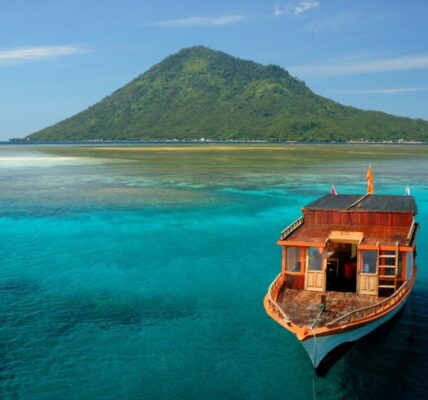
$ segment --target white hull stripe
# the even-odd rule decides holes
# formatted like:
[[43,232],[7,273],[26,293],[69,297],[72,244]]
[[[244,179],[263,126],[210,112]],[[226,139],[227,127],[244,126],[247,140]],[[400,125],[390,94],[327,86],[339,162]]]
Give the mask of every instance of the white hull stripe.
[[370,333],[380,326],[387,322],[389,320],[401,310],[407,300],[407,296],[400,304],[386,315],[370,323],[355,329],[335,334],[307,339],[301,342],[307,352],[315,368],[319,365],[324,358],[335,348],[344,343],[353,342]]

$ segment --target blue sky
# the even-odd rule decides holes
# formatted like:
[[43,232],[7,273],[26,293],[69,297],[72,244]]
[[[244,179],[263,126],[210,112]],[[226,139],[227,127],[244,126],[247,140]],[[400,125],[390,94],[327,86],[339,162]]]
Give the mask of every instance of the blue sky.
[[307,0],[303,1],[235,0],[197,1],[193,0],[169,1],[50,0],[28,1],[1,1],[0,32],[0,140],[24,136],[81,111],[145,71],[168,55],[188,46],[203,45],[226,52],[241,58],[280,65],[304,81],[317,93],[348,105],[428,120],[428,2],[423,0]]

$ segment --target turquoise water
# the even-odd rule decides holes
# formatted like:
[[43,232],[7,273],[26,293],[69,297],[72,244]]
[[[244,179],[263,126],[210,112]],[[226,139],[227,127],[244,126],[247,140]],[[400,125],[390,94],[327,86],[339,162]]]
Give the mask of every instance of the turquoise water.
[[[1,146],[0,153],[0,399],[313,399],[333,399],[394,398],[413,399],[425,397],[427,380],[428,298],[426,264],[428,249],[424,234],[428,223],[428,147],[365,146],[303,147],[275,150],[268,149],[193,151],[102,151],[94,148]],[[340,193],[363,192],[366,165],[373,165],[377,193],[403,193],[408,182],[418,202],[420,229],[418,247],[419,273],[414,291],[403,313],[389,328],[360,341],[338,361],[324,378],[316,377],[301,345],[288,333],[267,317],[261,304],[267,288],[280,269],[280,252],[275,243],[282,228],[300,215],[300,206],[329,191],[332,182]]]

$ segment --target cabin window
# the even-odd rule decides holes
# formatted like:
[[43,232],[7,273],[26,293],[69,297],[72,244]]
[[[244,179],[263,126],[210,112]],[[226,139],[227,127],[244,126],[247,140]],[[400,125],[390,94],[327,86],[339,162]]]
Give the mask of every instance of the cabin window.
[[363,273],[369,273],[374,274],[376,273],[377,255],[377,250],[367,250],[363,252]]
[[323,252],[323,248],[313,247],[309,247],[307,251],[308,251],[308,269],[312,271],[321,271],[322,269]]
[[287,246],[286,249],[287,258],[286,261],[286,270],[289,272],[301,272],[302,268],[301,265],[300,254],[301,248],[296,246]]
[[413,253],[412,251],[406,253],[406,279],[409,281],[411,278],[413,267]]

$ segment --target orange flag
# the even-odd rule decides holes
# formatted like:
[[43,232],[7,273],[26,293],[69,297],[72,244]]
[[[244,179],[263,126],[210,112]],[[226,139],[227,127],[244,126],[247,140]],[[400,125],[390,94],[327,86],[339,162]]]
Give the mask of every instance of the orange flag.
[[367,193],[369,194],[373,194],[374,192],[373,175],[371,166],[369,166],[367,172],[366,176],[367,184]]

